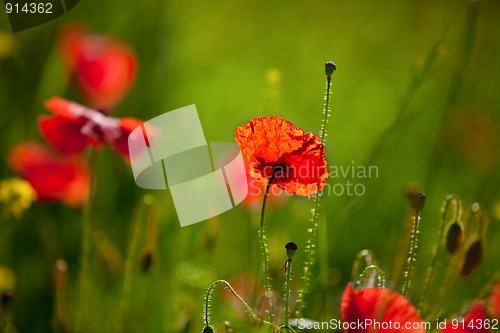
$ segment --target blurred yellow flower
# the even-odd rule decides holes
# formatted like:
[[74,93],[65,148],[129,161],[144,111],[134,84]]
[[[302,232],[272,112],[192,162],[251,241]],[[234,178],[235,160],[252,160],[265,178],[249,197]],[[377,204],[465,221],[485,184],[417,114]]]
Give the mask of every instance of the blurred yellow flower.
[[11,178],[0,181],[0,202],[4,208],[4,212],[7,216],[7,218],[11,215],[18,219],[22,217],[23,212],[29,208],[33,202],[37,199],[37,195],[30,183],[24,180],[16,178]]

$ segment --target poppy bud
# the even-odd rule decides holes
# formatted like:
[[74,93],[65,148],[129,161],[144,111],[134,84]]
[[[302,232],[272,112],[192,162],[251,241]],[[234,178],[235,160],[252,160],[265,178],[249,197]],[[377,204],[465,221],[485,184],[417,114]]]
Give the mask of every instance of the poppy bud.
[[331,76],[336,69],[336,64],[330,61],[325,63],[325,75],[326,73],[327,77],[331,77]]
[[465,252],[462,264],[460,269],[460,273],[461,277],[466,278],[478,267],[482,260],[484,253],[483,245],[480,238],[478,237],[470,242]]
[[215,332],[212,326],[210,325],[206,325],[203,330],[202,333],[213,333]]
[[298,248],[297,244],[293,242],[290,242],[285,245],[286,252],[289,259],[292,259],[295,253]]
[[409,189],[406,191],[406,195],[409,201],[412,208],[415,212],[419,212],[423,209],[425,202],[426,196],[423,192],[417,191],[414,189]]
[[463,228],[461,224],[457,222],[453,222],[450,226],[447,233],[446,240],[446,247],[448,252],[453,255],[454,254],[462,247],[463,237]]

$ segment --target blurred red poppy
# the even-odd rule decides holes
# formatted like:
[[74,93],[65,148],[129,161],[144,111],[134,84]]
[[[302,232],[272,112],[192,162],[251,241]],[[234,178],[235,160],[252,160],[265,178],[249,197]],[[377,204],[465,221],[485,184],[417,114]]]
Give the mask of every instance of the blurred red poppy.
[[129,46],[122,42],[109,36],[89,34],[84,26],[77,24],[73,24],[64,28],[59,34],[58,45],[65,65],[76,85],[91,106],[96,109],[108,109],[117,103],[128,91],[135,80],[137,69],[137,62],[135,54]]
[[53,97],[45,102],[46,108],[53,112],[56,116],[41,116],[39,119],[39,126],[42,133],[49,142],[63,154],[72,154],[80,152],[86,148],[89,144],[99,146],[103,144],[109,144],[119,153],[128,158],[128,136],[136,127],[141,125],[143,121],[133,118],[116,118],[105,115],[98,111],[64,99],[59,97]]
[[328,174],[325,157],[326,153],[323,145],[316,135],[310,133],[306,133],[300,128],[278,116],[261,117],[250,120],[248,124],[237,127],[236,132],[236,141],[244,154],[251,164],[250,173],[266,184],[274,174],[273,183],[282,188],[289,193],[305,196],[311,196],[325,185]]
[[453,320],[447,320],[447,324],[445,328],[440,330],[441,333],[449,333],[453,332],[464,333],[486,333],[490,332],[489,328],[491,324],[486,328],[485,323],[489,320],[487,316],[485,307],[482,301],[475,301],[472,305],[468,312],[461,318]]
[[89,171],[86,164],[82,160],[75,158],[67,158],[59,155],[52,151],[47,147],[41,144],[30,142],[25,142],[15,146],[7,153],[7,161],[10,167],[22,177],[28,181],[36,192],[39,200],[46,201],[58,201],[69,206],[78,206],[84,203],[88,195],[89,187]]
[[368,287],[358,291],[354,289],[352,284],[349,282],[342,296],[341,303],[341,314],[344,325],[350,324],[344,332],[350,333],[403,332],[425,332],[425,327],[414,306],[403,296],[385,288]]

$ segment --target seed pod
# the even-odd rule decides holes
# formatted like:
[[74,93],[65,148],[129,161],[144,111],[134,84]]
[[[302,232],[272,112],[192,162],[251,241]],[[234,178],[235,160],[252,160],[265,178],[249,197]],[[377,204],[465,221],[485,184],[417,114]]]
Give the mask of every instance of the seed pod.
[[461,223],[455,222],[449,226],[446,237],[446,248],[449,253],[453,255],[462,247],[463,243],[463,227]]
[[293,242],[290,242],[285,245],[286,252],[289,259],[292,259],[295,253],[298,248],[297,244]]
[[484,255],[483,243],[479,237],[477,237],[471,241],[468,246],[464,254],[463,261],[460,269],[460,273],[461,277],[465,278],[469,277],[474,270],[478,267],[482,260]]

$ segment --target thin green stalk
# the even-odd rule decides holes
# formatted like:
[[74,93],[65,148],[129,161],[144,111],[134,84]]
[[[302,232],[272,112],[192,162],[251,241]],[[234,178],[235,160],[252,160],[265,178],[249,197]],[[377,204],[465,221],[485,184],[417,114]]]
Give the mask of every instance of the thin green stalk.
[[79,333],[85,332],[84,326],[88,321],[87,315],[88,301],[88,297],[90,293],[90,266],[91,244],[91,235],[92,231],[91,218],[91,214],[94,196],[95,174],[95,168],[97,155],[97,151],[94,147],[91,151],[89,164],[90,174],[90,179],[88,199],[83,208],[82,225],[82,246],[80,280],[79,301],[75,331]]
[[248,313],[252,319],[261,324],[267,325],[271,327],[276,331],[280,331],[280,327],[276,325],[269,321],[263,320],[256,316],[250,306],[243,300],[241,296],[237,294],[230,284],[230,283],[224,280],[215,280],[208,289],[207,293],[205,297],[204,316],[205,325],[209,327],[210,315],[210,305],[211,295],[213,291],[218,284],[223,284],[230,290],[233,295],[245,308]]
[[142,224],[140,223],[142,219],[145,205],[150,206],[152,202],[149,195],[146,195],[137,206],[134,212],[130,230],[127,253],[125,259],[125,264],[123,281],[119,304],[117,312],[117,317],[115,325],[115,332],[119,333],[124,331],[124,325],[123,320],[128,308],[134,268],[135,259],[137,258],[137,252],[139,237],[141,234],[140,228]]
[[[312,211],[312,216],[310,220],[311,226],[308,230],[309,237],[306,243],[306,256],[302,278],[303,284],[302,289],[299,295],[297,315],[300,318],[305,305],[304,300],[309,291],[312,274],[312,269],[316,261],[316,255],[317,241],[319,210],[321,203],[322,191],[315,194],[314,203],[314,207]],[[331,111],[329,106],[331,90],[331,76],[336,69],[335,64],[328,62],[330,63],[325,64],[325,72],[327,76],[325,99],[324,117],[322,121],[320,136],[320,140],[325,147],[326,142],[327,132],[326,128]],[[320,261],[326,263],[328,262],[327,251],[322,251],[321,254],[325,257]],[[325,235],[323,238],[323,243],[329,243],[325,231]],[[331,66],[329,71],[327,71],[327,65]]]
[[384,273],[378,266],[374,265],[369,265],[371,266],[367,266],[359,276],[359,280],[357,284],[356,289],[361,289],[366,286],[371,287],[373,286],[369,283],[371,279],[371,276],[374,270],[378,275],[378,280],[377,287],[380,288],[385,288],[386,284],[385,274]]
[[265,209],[268,195],[269,191],[278,169],[276,167],[266,186],[264,195],[263,200],[260,219],[259,229],[259,233],[261,246],[261,251],[263,263],[263,268],[265,288],[265,296],[268,300],[269,312],[269,316],[271,321],[273,321],[274,307],[272,296],[271,284],[270,280],[268,265],[268,248],[266,240],[264,225],[265,215]]
[[291,290],[290,289],[292,270],[292,258],[288,258],[286,264],[285,265],[286,272],[285,293],[285,304],[284,325],[285,327],[289,327],[289,306],[290,296]]
[[420,211],[415,210],[413,218],[413,225],[408,256],[406,263],[406,267],[404,273],[404,278],[403,283],[401,289],[401,294],[407,298],[409,290],[411,287],[411,282],[413,272],[413,268],[416,260],[416,254],[418,246],[418,242],[420,219]]
[[453,221],[459,221],[461,213],[461,208],[460,199],[454,195],[450,195],[446,200],[443,207],[439,227],[438,240],[434,245],[432,251],[432,261],[429,267],[428,267],[424,281],[420,299],[418,306],[419,313],[424,314],[426,310],[428,297],[428,293],[433,279],[434,271],[438,259],[439,247],[443,239],[444,231],[447,224],[448,224],[447,217],[449,211],[450,205],[454,206],[455,210],[454,214],[452,216]]

